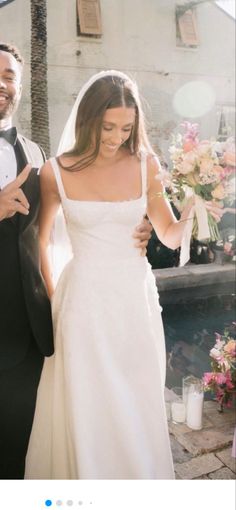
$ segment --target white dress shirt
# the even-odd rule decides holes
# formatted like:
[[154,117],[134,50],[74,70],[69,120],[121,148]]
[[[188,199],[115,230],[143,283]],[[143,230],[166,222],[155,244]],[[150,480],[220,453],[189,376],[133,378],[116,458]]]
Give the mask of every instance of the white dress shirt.
[[17,165],[16,158],[13,146],[7,142],[4,138],[0,138],[0,189],[2,189],[16,178],[17,172]]

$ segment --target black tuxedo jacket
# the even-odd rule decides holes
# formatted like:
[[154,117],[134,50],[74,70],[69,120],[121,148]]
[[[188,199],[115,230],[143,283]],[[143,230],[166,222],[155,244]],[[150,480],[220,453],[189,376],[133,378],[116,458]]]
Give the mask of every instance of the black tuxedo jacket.
[[22,188],[30,204],[30,211],[28,216],[17,213],[12,217],[0,221],[0,355],[0,370],[6,369],[19,363],[24,357],[32,340],[36,342],[42,354],[49,356],[53,353],[53,336],[50,304],[39,267],[38,223],[39,203],[40,192],[38,171],[45,159],[44,153],[36,144],[18,134],[15,150],[17,161],[18,174],[27,163],[31,163],[33,167],[29,176]]

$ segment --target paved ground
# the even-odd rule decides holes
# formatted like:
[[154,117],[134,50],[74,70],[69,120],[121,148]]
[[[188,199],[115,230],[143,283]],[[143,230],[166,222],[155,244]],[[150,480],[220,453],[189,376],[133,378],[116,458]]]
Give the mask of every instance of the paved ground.
[[[231,409],[225,409],[223,413],[219,413],[217,409],[217,403],[213,401],[204,401],[203,422],[203,428],[199,431],[193,431],[185,424],[175,424],[169,421],[169,429],[176,476],[176,479],[188,480],[197,479],[227,479],[236,480],[236,459],[232,457],[232,445],[235,423],[235,410]],[[165,397],[167,401],[171,399],[168,389],[166,387]]]

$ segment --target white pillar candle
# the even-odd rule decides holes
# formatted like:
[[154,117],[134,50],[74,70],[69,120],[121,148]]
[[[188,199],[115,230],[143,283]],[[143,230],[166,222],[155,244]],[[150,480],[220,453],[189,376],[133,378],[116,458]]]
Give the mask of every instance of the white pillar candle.
[[178,423],[183,423],[185,420],[185,406],[182,400],[179,401],[173,401],[171,404],[171,409],[172,421]]
[[169,421],[171,418],[171,411],[170,402],[165,402],[166,412],[167,420]]
[[187,417],[186,422],[188,427],[194,430],[200,430],[202,427],[202,420],[203,402],[204,396],[203,392],[191,391],[190,390],[188,394],[187,405]]

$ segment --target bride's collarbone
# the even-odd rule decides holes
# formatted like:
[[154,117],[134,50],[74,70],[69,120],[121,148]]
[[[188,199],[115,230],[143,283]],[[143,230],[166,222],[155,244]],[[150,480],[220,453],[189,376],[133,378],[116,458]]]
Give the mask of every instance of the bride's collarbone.
[[129,200],[134,200],[141,197],[142,189],[140,182],[132,182],[125,180],[118,181],[102,179],[100,178],[96,180],[92,179],[85,179],[78,177],[75,179],[67,180],[64,184],[65,193],[68,198],[72,200],[85,201],[98,201],[111,202],[115,201],[117,202]]
[[102,167],[91,165],[90,167],[74,172],[63,171],[62,176],[66,197],[72,200],[85,201],[108,201],[106,202],[133,200],[140,198],[142,191],[141,177],[139,168],[132,165],[120,167],[119,170],[116,166],[110,165]]

